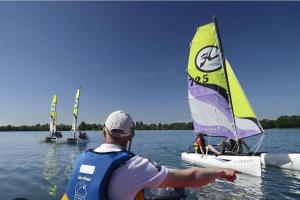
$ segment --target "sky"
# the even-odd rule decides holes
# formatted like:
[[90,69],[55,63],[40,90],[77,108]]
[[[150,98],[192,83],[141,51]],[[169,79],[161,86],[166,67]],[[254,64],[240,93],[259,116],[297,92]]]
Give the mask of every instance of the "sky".
[[52,97],[57,91],[58,95],[58,123],[71,124],[74,99],[77,87],[81,86],[79,121],[103,124],[109,113],[120,109],[129,112],[135,121],[142,121],[146,123],[155,123],[190,122],[191,118],[187,98],[187,77],[186,70],[189,52],[189,44],[198,26],[211,22],[212,16],[217,14],[219,27],[225,55],[229,60],[258,118],[275,119],[282,115],[300,115],[300,39],[300,2],[0,2],[0,89],[1,93],[0,108],[0,124],[27,125],[49,122],[49,114]]

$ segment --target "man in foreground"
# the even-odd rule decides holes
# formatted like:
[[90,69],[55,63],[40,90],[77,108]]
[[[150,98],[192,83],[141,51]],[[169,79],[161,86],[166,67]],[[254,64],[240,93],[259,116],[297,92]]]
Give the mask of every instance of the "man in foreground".
[[234,181],[236,177],[234,170],[230,169],[194,168],[180,170],[176,169],[169,169],[154,162],[136,155],[130,152],[131,141],[134,136],[133,125],[133,121],[128,113],[121,111],[115,111],[109,115],[105,123],[105,128],[103,128],[103,134],[106,142],[94,150],[88,150],[79,155],[76,160],[73,169],[72,174],[65,193],[61,200],[75,199],[76,200],[106,199],[115,200],[125,200],[142,199],[141,191],[146,188],[171,187],[200,187],[210,183],[217,179],[225,179],[229,181]]

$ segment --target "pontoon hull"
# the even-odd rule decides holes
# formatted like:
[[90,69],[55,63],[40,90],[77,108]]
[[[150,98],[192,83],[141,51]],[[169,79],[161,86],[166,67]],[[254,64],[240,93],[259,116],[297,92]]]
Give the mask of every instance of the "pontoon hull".
[[262,153],[261,156],[261,162],[263,166],[269,166],[287,169],[294,170],[300,170],[300,154],[298,153],[285,153],[287,154],[281,153]]
[[65,138],[50,137],[46,137],[44,141],[44,142],[51,143],[57,143],[61,144],[65,143]]
[[45,140],[45,142],[56,142],[56,138],[54,137],[46,137]]

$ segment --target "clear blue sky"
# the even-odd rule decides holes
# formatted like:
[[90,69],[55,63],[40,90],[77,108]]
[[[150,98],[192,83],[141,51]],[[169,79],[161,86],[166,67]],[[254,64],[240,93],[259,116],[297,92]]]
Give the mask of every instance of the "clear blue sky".
[[193,36],[197,26],[210,22],[212,15],[217,14],[225,55],[229,60],[258,117],[273,119],[281,115],[300,114],[300,11],[300,2],[186,2],[13,2],[0,2],[0,89],[1,93],[0,108],[0,124],[26,124],[45,123],[49,121],[49,113],[52,96],[58,91],[59,95],[57,108],[58,114],[58,123],[72,123],[72,110],[76,88],[81,84],[82,90],[80,106],[79,121],[102,123],[111,111],[122,109],[132,114],[134,120],[143,121],[147,123],[191,121],[187,98],[187,79],[185,70],[187,65],[189,50],[189,43]]

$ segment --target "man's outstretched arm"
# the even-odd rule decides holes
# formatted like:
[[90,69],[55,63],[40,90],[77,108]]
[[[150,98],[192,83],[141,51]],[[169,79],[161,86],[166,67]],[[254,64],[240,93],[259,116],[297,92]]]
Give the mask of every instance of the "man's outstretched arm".
[[169,169],[168,175],[159,187],[200,187],[208,184],[212,182],[216,179],[225,179],[229,181],[234,181],[236,178],[235,171],[231,169],[225,169],[203,168],[199,168],[193,167],[195,168],[190,168],[181,170],[175,169]]

